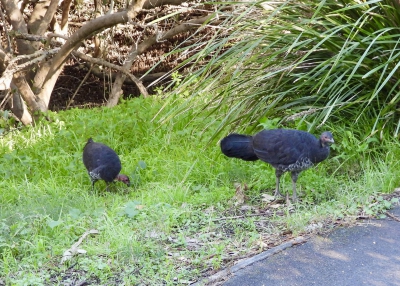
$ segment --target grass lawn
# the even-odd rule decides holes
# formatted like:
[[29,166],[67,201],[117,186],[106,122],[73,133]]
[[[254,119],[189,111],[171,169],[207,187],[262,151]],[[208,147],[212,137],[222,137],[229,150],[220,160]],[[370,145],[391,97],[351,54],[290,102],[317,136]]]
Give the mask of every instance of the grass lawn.
[[[35,127],[9,133],[0,138],[0,171],[2,179],[0,185],[0,285],[74,285],[81,281],[96,285],[185,285],[211,274],[241,258],[255,254],[301,234],[320,232],[341,224],[351,224],[357,217],[383,214],[395,201],[383,201],[381,194],[390,192],[399,185],[399,169],[400,148],[397,142],[381,142],[381,157],[358,152],[359,142],[352,142],[346,134],[334,133],[337,144],[330,157],[316,167],[302,173],[298,181],[298,189],[302,201],[296,207],[270,202],[263,194],[273,194],[275,183],[274,169],[263,162],[248,162],[227,158],[220,153],[217,141],[207,142],[213,132],[214,116],[194,116],[191,112],[178,116],[163,125],[152,119],[164,103],[160,100],[139,98],[127,101],[112,109],[73,110],[50,114],[51,122],[42,122]],[[122,173],[129,175],[133,186],[129,188],[119,182],[113,185],[110,192],[105,192],[105,182],[97,182],[92,193],[90,181],[81,159],[83,147],[89,137],[113,147],[120,156],[123,166]],[[86,233],[91,230],[92,234],[87,234],[69,259],[63,254]],[[290,175],[282,177],[282,191],[291,191]]]

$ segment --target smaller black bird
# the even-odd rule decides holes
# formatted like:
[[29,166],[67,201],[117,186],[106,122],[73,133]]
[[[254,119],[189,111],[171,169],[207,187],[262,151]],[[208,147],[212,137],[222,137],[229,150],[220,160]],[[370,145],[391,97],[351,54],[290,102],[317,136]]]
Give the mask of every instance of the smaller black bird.
[[101,143],[94,142],[91,137],[89,138],[83,150],[83,162],[87,170],[91,180],[92,184],[92,190],[94,189],[94,185],[96,181],[100,180],[104,180],[107,185],[107,191],[110,183],[116,180],[125,183],[129,188],[130,184],[129,177],[123,174],[118,174],[121,170],[121,162],[118,156],[114,150],[107,146]]
[[255,161],[259,159],[269,164],[275,168],[276,180],[276,188],[275,195],[280,194],[279,190],[280,178],[284,172],[291,172],[293,192],[293,200],[297,201],[296,188],[297,178],[301,171],[305,170],[324,160],[329,156],[330,150],[330,145],[335,142],[331,133],[327,131],[322,133],[319,139],[307,132],[303,131],[286,129],[273,129],[271,130],[264,130],[252,136],[237,134],[231,134],[221,140],[220,144],[222,153],[229,157],[233,157],[248,161]]

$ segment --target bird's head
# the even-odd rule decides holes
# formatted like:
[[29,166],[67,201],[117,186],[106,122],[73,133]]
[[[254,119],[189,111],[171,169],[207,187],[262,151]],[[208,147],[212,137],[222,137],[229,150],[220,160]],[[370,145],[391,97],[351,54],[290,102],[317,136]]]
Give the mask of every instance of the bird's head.
[[123,174],[119,174],[116,179],[118,181],[120,181],[124,183],[129,187],[130,185],[130,181],[129,177]]
[[333,135],[328,131],[326,131],[322,133],[320,137],[320,141],[322,146],[325,147],[325,146],[329,146],[334,143]]

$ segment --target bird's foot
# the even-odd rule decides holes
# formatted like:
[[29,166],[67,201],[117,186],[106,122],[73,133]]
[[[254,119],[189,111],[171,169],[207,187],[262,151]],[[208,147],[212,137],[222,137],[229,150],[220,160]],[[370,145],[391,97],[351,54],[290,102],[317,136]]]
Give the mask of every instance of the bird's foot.
[[276,188],[274,195],[276,197],[280,196],[283,197],[285,196],[277,189]]

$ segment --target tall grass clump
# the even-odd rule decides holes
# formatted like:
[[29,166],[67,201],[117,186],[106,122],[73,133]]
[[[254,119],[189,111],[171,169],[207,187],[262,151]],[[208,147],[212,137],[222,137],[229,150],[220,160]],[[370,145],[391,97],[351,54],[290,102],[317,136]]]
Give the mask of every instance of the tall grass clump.
[[[221,12],[225,17],[221,32],[225,36],[212,42],[200,53],[188,60],[199,62],[206,55],[214,54],[213,59],[203,65],[197,65],[190,76],[185,77],[177,91],[180,94],[190,86],[195,89],[187,98],[192,99],[201,98],[201,101],[188,100],[191,108],[195,102],[204,108],[214,111],[222,105],[230,107],[223,118],[217,132],[228,126],[253,126],[263,118],[280,118],[282,124],[290,126],[293,119],[301,119],[306,123],[308,130],[330,123],[351,127],[359,139],[363,140],[371,136],[383,137],[387,135],[398,136],[400,124],[398,108],[400,100],[400,62],[400,9],[399,2],[395,0],[346,1],[342,0],[308,0],[304,1],[270,1],[250,2],[240,5],[229,14]],[[178,111],[188,109],[187,104]]]

